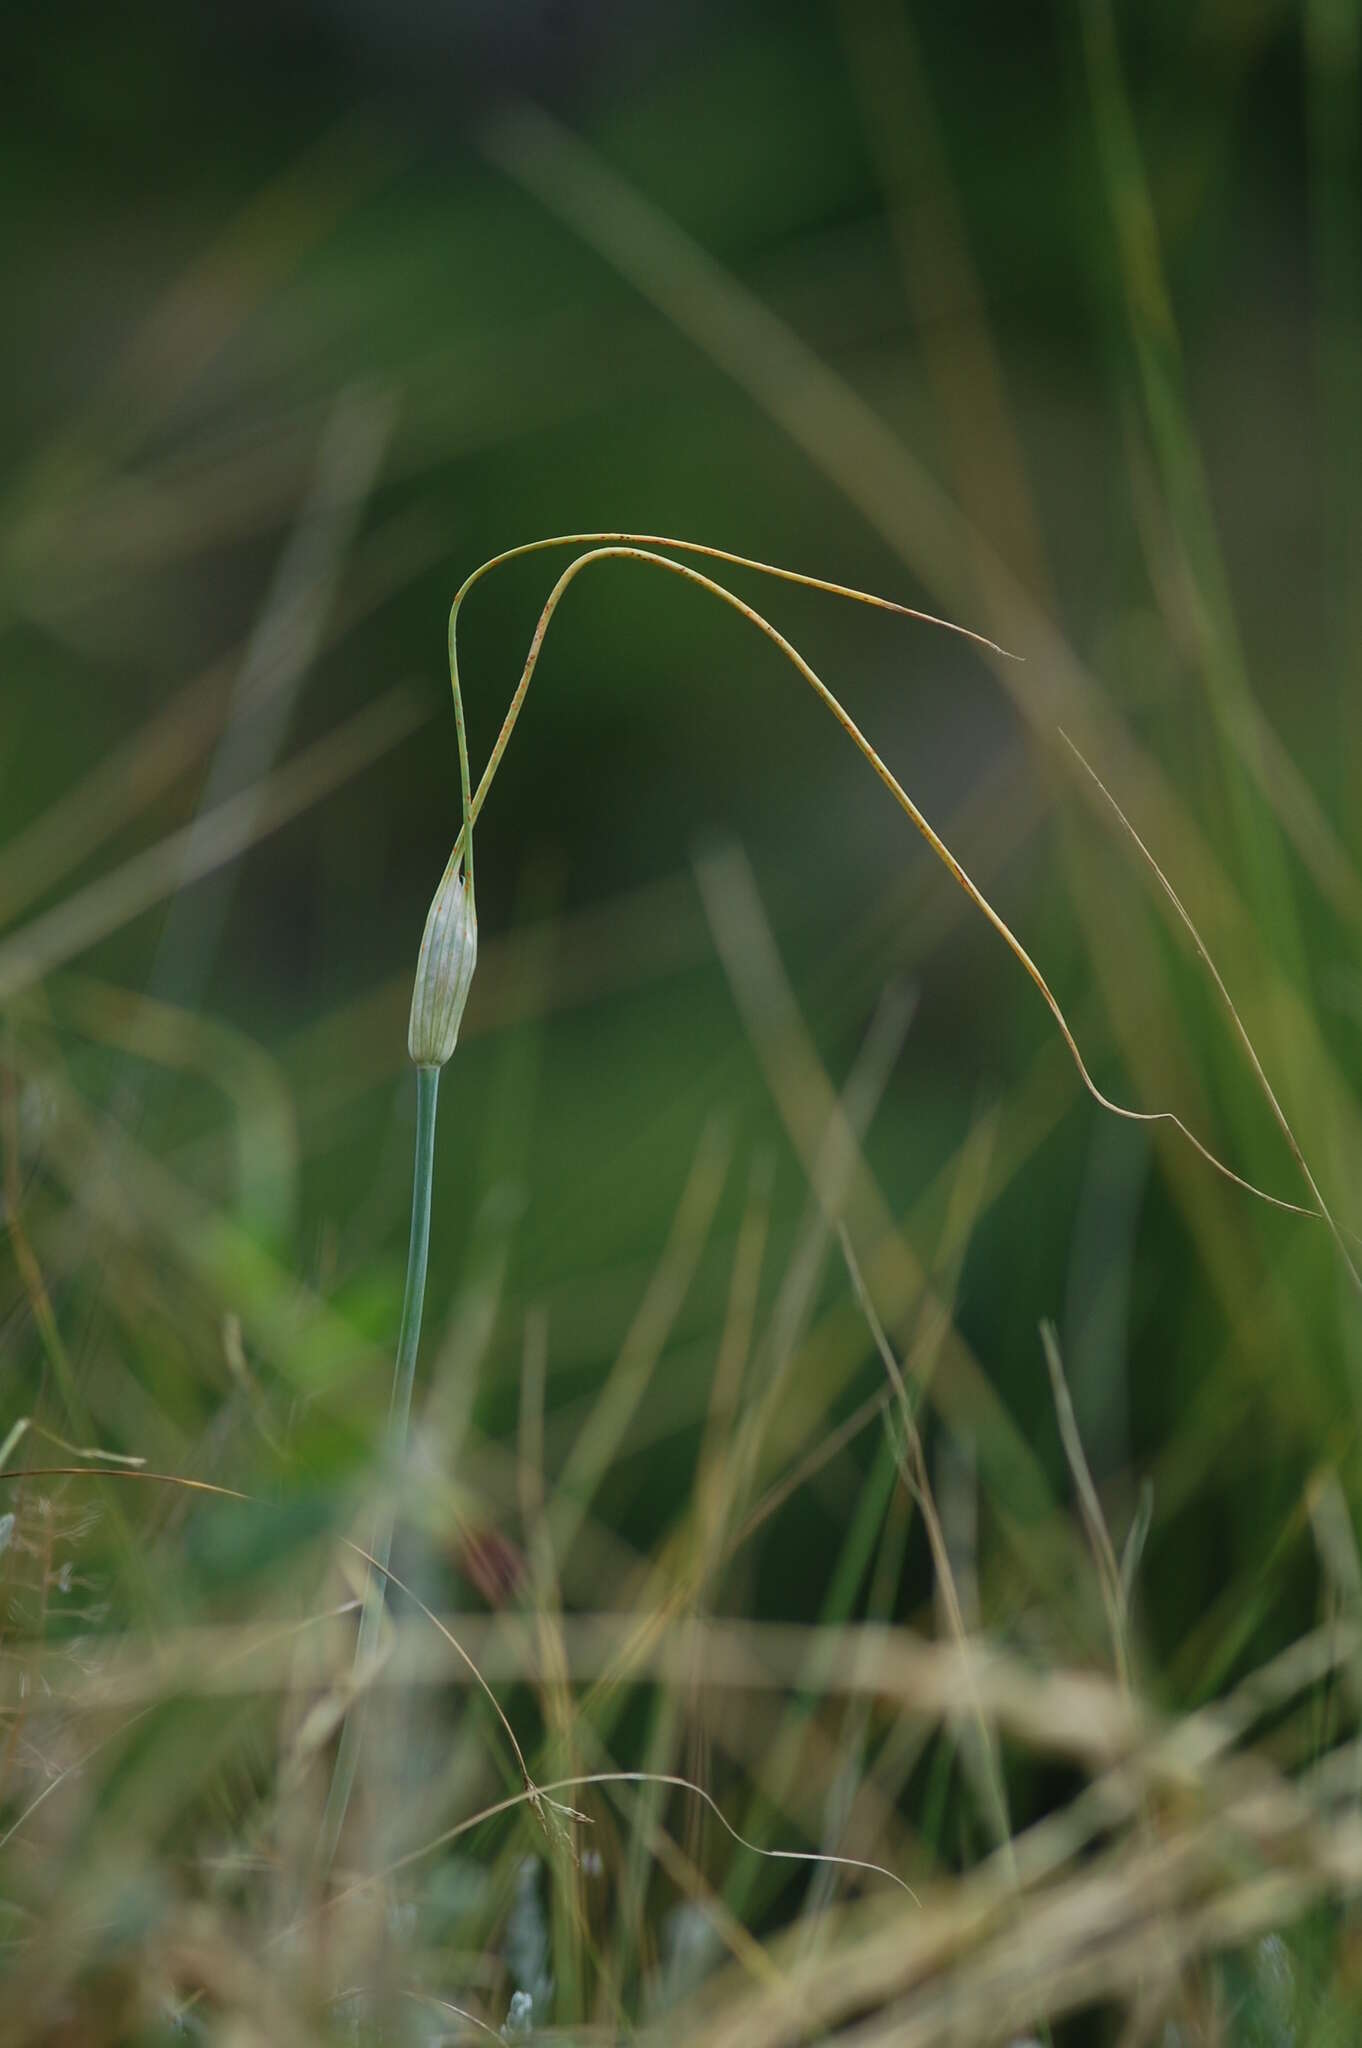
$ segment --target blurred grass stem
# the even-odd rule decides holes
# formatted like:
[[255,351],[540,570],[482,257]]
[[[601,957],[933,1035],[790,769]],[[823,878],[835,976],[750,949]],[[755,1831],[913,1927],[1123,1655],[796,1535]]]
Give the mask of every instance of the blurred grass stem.
[[[422,1322],[429,1247],[434,1149],[440,1068],[418,1068],[417,1125],[411,1221],[405,1289],[388,1423],[386,1481],[391,1484],[406,1453],[413,1385]],[[395,1521],[392,1496],[385,1490],[372,1540],[374,1567],[369,1578],[358,1634],[354,1674],[356,1684],[361,1685],[378,1652]],[[358,1766],[363,1729],[363,1702],[357,1698],[343,1724],[333,1777],[322,1822],[318,1861],[323,1872],[330,1868],[342,1830]]]
[[[363,1731],[363,1703],[358,1694],[378,1653],[395,1518],[392,1487],[405,1460],[427,1277],[440,1066],[422,1057],[417,1062],[417,1120],[408,1259],[387,1430],[385,1484],[373,1538],[371,1575],[367,1583],[356,1648],[351,1688],[356,1694],[344,1721],[319,1839],[318,1860],[323,1875],[330,1868],[342,1831],[357,1770]],[[450,660],[460,778],[462,828],[440,889],[461,857],[470,911],[473,901],[471,782],[463,705],[457,666]],[[427,946],[424,940],[417,975],[418,995],[427,966]],[[451,1052],[459,1023],[455,1014],[452,1033],[441,1059]],[[464,978],[457,1012],[468,989]]]

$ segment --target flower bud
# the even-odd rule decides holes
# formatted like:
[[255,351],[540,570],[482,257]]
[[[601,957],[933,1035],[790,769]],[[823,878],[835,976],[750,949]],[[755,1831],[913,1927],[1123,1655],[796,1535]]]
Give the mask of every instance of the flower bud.
[[472,895],[460,867],[451,865],[442,877],[428,913],[417,966],[409,1026],[409,1051],[412,1061],[420,1067],[442,1067],[454,1052],[476,962],[477,926]]

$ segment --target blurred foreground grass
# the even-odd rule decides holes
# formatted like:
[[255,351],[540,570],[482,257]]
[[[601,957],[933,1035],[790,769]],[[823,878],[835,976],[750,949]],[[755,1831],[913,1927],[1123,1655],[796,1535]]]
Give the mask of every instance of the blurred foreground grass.
[[[1351,7],[1056,12],[1046,40],[998,20],[986,52],[881,0],[715,15],[642,39],[601,26],[612,59],[559,119],[494,72],[450,149],[429,97],[459,38],[376,78],[353,49],[205,44],[170,22],[118,69],[94,20],[31,38],[50,95],[8,129],[17,294],[0,529],[0,1149],[3,1153],[0,1858],[5,2042],[644,2039],[688,2044],[1351,2041],[1362,2001],[1362,1561],[1357,1553],[1362,990],[1358,25]],[[950,614],[1024,657],[994,662],[939,633],[735,577],[836,690],[1050,979],[1101,1088],[1141,1110],[1172,1112],[1255,1187],[1317,1206],[1202,959],[1062,733],[1101,774],[1190,911],[1338,1229],[1275,1210],[1219,1177],[1168,1125],[1122,1125],[1092,1105],[1035,991],[772,649],[673,581],[607,564],[567,599],[478,835],[481,964],[442,1100],[428,1309],[385,1644],[335,1870],[316,1865],[381,1469],[414,1134],[405,1024],[421,920],[459,819],[443,615],[462,575],[504,545],[593,526],[682,533]],[[512,564],[469,604],[463,665],[476,772],[492,741],[553,573]]]

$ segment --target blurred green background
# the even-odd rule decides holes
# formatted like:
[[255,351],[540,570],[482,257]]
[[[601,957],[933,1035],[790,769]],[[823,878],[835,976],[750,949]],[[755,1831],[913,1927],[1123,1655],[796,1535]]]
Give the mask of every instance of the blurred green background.
[[[1356,397],[1352,359],[1356,25],[1346,7],[1139,7],[1120,16],[1125,105],[1103,103],[1100,10],[918,12],[856,0],[843,7],[168,10],[15,23],[8,122],[4,805],[17,926],[401,684],[409,733],[169,912],[159,903],[77,952],[73,965],[211,1013],[269,1050],[298,1118],[302,1183],[277,1250],[365,1286],[402,1252],[410,1108],[402,1029],[416,938],[458,814],[442,640],[452,589],[479,560],[525,538],[604,527],[692,536],[951,613],[1025,656],[1004,690],[970,646],[917,626],[743,579],[843,698],[1082,1018],[1097,1073],[1129,1097],[1083,922],[1135,918],[1134,862],[1080,820],[1044,621],[1057,621],[1106,726],[1154,753],[1244,901],[1255,941],[1355,1073],[1360,1013],[1355,944],[1232,765],[1239,667],[1347,860],[1356,849]],[[511,1289],[549,1312],[558,1385],[588,1388],[665,1233],[705,1111],[724,1117],[737,1160],[773,1146],[787,1221],[801,1188],[715,957],[689,868],[716,834],[744,845],[830,1072],[845,1074],[887,979],[909,973],[919,1006],[870,1143],[892,1207],[911,1205],[984,1107],[1010,1101],[1051,1041],[1041,1005],[795,676],[728,612],[646,572],[610,564],[575,588],[478,835],[484,963],[446,1101],[432,1286],[453,1289],[494,1179],[517,1205]],[[1118,1460],[1155,1449],[1226,1332],[1137,1132],[1107,1126],[1076,1090],[977,1230],[959,1288],[960,1324],[1027,1433],[1047,1430],[1035,1326],[1042,1313],[1064,1324],[1080,1393]],[[1284,1194],[1291,1167],[1192,968],[1164,957],[1181,1007],[1137,1009],[1149,1066],[1212,1145]],[[505,569],[467,608],[465,670],[475,767],[492,739],[555,563],[541,556]],[[1173,1170],[1262,1252],[1309,1261],[1298,1229],[1260,1216],[1181,1157]],[[190,1143],[204,1100],[144,1075],[135,1086],[137,1130],[154,1151]],[[43,819],[62,800],[90,828],[37,846]],[[1076,856],[1098,901],[1077,909],[1066,869]],[[205,1420],[213,1393],[187,1384],[175,1404]],[[1127,117],[1145,170],[1117,167]],[[703,1399],[671,1387],[672,1429]]]
[[[690,537],[948,614],[1022,657],[1005,663],[931,627],[725,571],[832,687],[1051,980],[1100,1086],[1139,1109],[1175,1111],[1234,1170],[1290,1202],[1311,1200],[1205,972],[1060,733],[1083,747],[1197,919],[1342,1230],[1360,1226],[1362,455],[1358,14],[1345,0],[1067,6],[464,4],[297,4],[23,14],[7,24],[0,524],[0,994],[7,1011],[7,1215],[21,1198],[61,1336],[66,1393],[18,1252],[2,1273],[7,1410],[171,1470],[347,1506],[384,1414],[405,1244],[413,1112],[405,1017],[423,916],[459,821],[444,630],[454,588],[486,556],[539,536],[604,529]],[[599,1525],[655,1558],[688,1510],[743,1216],[770,1201],[757,1327],[775,1299],[811,1199],[795,1140],[819,1115],[769,983],[724,971],[721,935],[759,959],[758,899],[831,1084],[880,1062],[856,1236],[896,1343],[939,1363],[924,1424],[938,1484],[975,1491],[951,1527],[977,1579],[977,1619],[1049,1657],[1100,1656],[1101,1612],[1053,1531],[1068,1484],[1037,1325],[1055,1320],[1086,1446],[1119,1543],[1153,1487],[1137,1617],[1153,1690],[1187,1704],[1314,1619],[1321,1591],[1302,1488],[1325,1466],[1354,1488],[1361,1351],[1356,1301],[1326,1228],[1255,1204],[1162,1127],[1115,1123],[1085,1096],[1037,993],[788,665],[748,625],[677,579],[610,562],[573,586],[478,830],[480,973],[442,1096],[427,1346],[428,1440],[511,1544],[513,1478],[469,1445],[515,1447],[528,1311],[546,1319],[546,1467],[562,1468],[641,1306],[688,1180],[701,1176],[693,1274],[591,1502]],[[726,1602],[764,1618],[927,1613],[931,1564],[919,1534],[878,1594],[844,1548],[877,1466],[879,1431],[863,1426],[774,1512]],[[823,1253],[775,1429],[772,1481],[883,1384],[836,1253]],[[475,775],[494,737],[560,558],[540,554],[501,569],[468,602],[461,645]],[[566,1606],[628,1603],[588,1544],[559,1558]],[[911,1275],[924,1268],[951,1314],[943,1341]],[[474,1602],[486,1588],[468,1548],[445,1561]],[[209,841],[226,814],[250,845],[221,861]],[[290,1275],[339,1322],[289,1305]]]

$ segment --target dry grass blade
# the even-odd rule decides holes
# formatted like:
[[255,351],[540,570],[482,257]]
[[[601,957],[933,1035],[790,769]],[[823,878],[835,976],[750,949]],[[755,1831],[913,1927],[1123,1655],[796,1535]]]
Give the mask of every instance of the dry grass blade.
[[0,854],[0,925],[9,926],[29,904],[56,884],[121,826],[142,814],[196,762],[219,730],[230,698],[230,668],[224,659],[186,685],[127,741],[116,748],[43,810],[32,823],[7,840]]
[[[807,1681],[810,1664],[816,1658],[822,1687],[831,1697],[890,1701],[897,1711],[932,1724],[960,1719],[979,1708],[1001,1731],[1040,1752],[1095,1770],[1130,1764],[1158,1781],[1185,1791],[1208,1754],[1217,1754],[1240,1736],[1250,1713],[1265,1712],[1256,1693],[1228,1720],[1213,1713],[1167,1729],[1103,1673],[1076,1668],[1039,1669],[995,1642],[975,1639],[968,1651],[883,1623],[824,1624],[815,1630],[775,1622],[680,1617],[643,1632],[634,1616],[607,1611],[560,1614],[551,1656],[574,1685],[688,1685],[698,1667],[707,1686],[736,1697],[780,1693]],[[188,1629],[159,1646],[140,1636],[129,1638],[125,1654],[107,1657],[100,1679],[82,1678],[55,1659],[42,1669],[54,1695],[71,1711],[143,1704],[171,1685],[205,1698],[285,1685],[293,1667],[269,1641],[226,1629]],[[439,1622],[413,1599],[413,1606],[440,1637],[439,1644],[414,1625],[396,1625],[394,1651],[368,1679],[374,1690],[408,1685],[543,1685],[550,1669],[541,1647],[518,1616],[461,1613]],[[1336,1631],[1336,1641],[1314,1646],[1304,1674],[1310,1682],[1356,1645],[1352,1636]],[[188,1487],[191,1482],[169,1474],[100,1471],[101,1482],[120,1477]],[[0,1477],[94,1476],[87,1468],[59,1467]],[[199,1482],[195,1490],[236,1499],[230,1491]],[[357,1558],[367,1558],[360,1545],[346,1545]]]
[[[45,807],[38,817],[0,848],[0,926],[8,926],[37,898],[53,889],[83,861],[89,859],[118,831],[139,819],[186,775],[218,739],[229,714],[243,665],[249,660],[253,637],[182,686],[138,730]],[[442,554],[444,545],[428,534],[412,535],[393,519],[357,547],[342,590],[330,608],[319,646],[328,651]]]
[[[711,1794],[701,1786],[678,1774],[613,1769],[552,1780],[535,1788],[546,1799],[561,1792],[629,1784],[654,1784],[681,1790],[701,1801],[733,1841],[749,1852],[774,1861],[813,1865],[830,1865],[881,1877],[908,1895],[916,1905],[921,1903],[910,1885],[890,1869],[873,1862],[811,1851],[773,1850],[751,1842],[734,1829]],[[512,1811],[534,1797],[534,1791],[529,1787],[479,1811],[359,1884],[354,1889],[381,1882],[504,1813]],[[341,1892],[334,1903],[341,1904],[350,1893]],[[575,1814],[577,1821],[587,1817]]]
[[663,213],[639,195],[570,130],[533,105],[524,102],[500,112],[482,131],[481,146],[492,162],[599,252],[707,355],[822,468],[905,557],[924,569],[928,584],[957,598],[971,583],[965,563],[976,557],[977,536],[967,535],[957,511],[921,464],[893,439],[869,406],[787,326]]
[[973,1725],[979,1740],[979,1770],[996,1842],[1006,1861],[1011,1859],[1011,1825],[994,1730],[985,1715],[974,1674],[975,1653],[965,1619],[946,1540],[930,1482],[923,1447],[903,1373],[873,1303],[845,1224],[838,1224],[839,1241],[856,1298],[890,1382],[898,1408],[903,1444],[898,1448],[902,1477],[918,1504],[927,1533],[938,1584],[965,1675]]
[[[1183,1816],[1169,1816],[1157,1834],[1117,1844],[1028,1889],[1025,1912],[1014,1911],[1001,1870],[988,1869],[928,1899],[921,1916],[878,1909],[877,1902],[857,1902],[840,1913],[836,1941],[822,1957],[801,1957],[796,1936],[783,1935],[772,1950],[781,1972],[780,1994],[727,1977],[704,1990],[682,2016],[682,2040],[712,2048],[785,2048],[825,2032],[859,2048],[948,2048],[948,2044],[1004,2040],[1040,2010],[1051,2020],[1085,2006],[1134,1998],[1155,1977],[1284,1925],[1316,1901],[1352,1894],[1362,1880],[1362,1828],[1352,1819],[1322,1829],[1290,1785],[1270,1771],[1239,1779],[1231,1768]],[[1030,1839],[1017,1843],[1025,1868]]]
[[1116,1555],[1086,1457],[1065,1375],[1056,1330],[1048,1321],[1041,1324],[1042,1345],[1048,1369],[1060,1435],[1077,1491],[1081,1510],[1098,1573],[1117,1670],[1123,1684],[1129,1686],[1125,1580]]
[[[855,1231],[885,1322],[895,1328],[912,1309],[934,1326],[932,1389],[937,1408],[954,1427],[976,1431],[992,1462],[992,1475],[1011,1505],[1033,1522],[1041,1521],[1052,1505],[1050,1488],[1033,1449],[999,1399],[987,1373],[958,1331],[940,1292],[890,1208],[865,1159],[858,1134],[850,1127],[795,1000],[749,867],[735,850],[709,855],[696,866],[703,899],[735,1001],[788,1132],[808,1176],[831,1219],[844,1218]],[[846,1162],[836,1175],[828,1170],[833,1159]]]
[[[1274,1208],[1306,1217],[1324,1213],[1278,1197],[1246,1180],[1218,1156],[1172,1111],[1141,1111],[1116,1102],[1097,1087],[1057,998],[1030,953],[961,865],[845,708],[790,641],[763,615],[716,580],[682,563],[638,545],[612,544],[591,547],[573,561],[556,582],[542,610],[521,675],[485,769],[468,807],[469,826],[476,820],[519,717],[550,622],[570,583],[589,565],[609,559],[633,560],[678,576],[735,610],[777,647],[827,708],[964,893],[1000,936],[1040,994],[1059,1029],[1084,1087],[1099,1106],[1125,1121],[1147,1125],[1161,1124],[1174,1128],[1214,1170],[1232,1184]],[[450,619],[450,652],[456,711],[462,747],[463,718],[456,649],[457,613],[464,594],[474,579],[468,579],[456,600]],[[744,565],[799,581],[807,580],[751,561]],[[863,594],[838,587],[840,594],[863,601]],[[464,839],[461,831],[450,862],[456,861]],[[1355,1282],[1362,1285],[1349,1260]]]
[[139,1468],[145,1465],[146,1459],[137,1455],[117,1452],[93,1446],[83,1446],[69,1442],[44,1425],[35,1423],[31,1417],[21,1417],[13,1425],[0,1448],[0,1467],[4,1466],[23,1437],[29,1431],[71,1456],[94,1463]]
[[1362,1278],[1337,1223],[1318,1186],[1289,1121],[1268,1078],[1235,1003],[1195,923],[1160,865],[1110,790],[1066,732],[1062,737],[1129,837],[1188,934],[1228,1014],[1261,1089],[1315,1202],[1315,1209],[1300,1212],[1319,1216],[1328,1226],[1354,1287],[1362,1294]]
[[666,1345],[696,1271],[728,1173],[732,1147],[717,1123],[712,1123],[702,1132],[663,1252],[624,1341],[561,1472],[547,1517],[556,1550],[562,1556],[570,1549],[587,1506],[616,1453]]
[[[375,487],[392,430],[394,402],[386,392],[353,388],[344,390],[331,409],[319,443],[308,490],[282,552],[235,681],[229,710],[178,857],[185,875],[204,873],[200,836],[211,840],[213,815],[225,801],[250,791],[262,806],[302,688],[323,642],[365,507]],[[227,882],[210,852],[208,866],[219,869],[214,883],[190,904],[181,899],[178,880],[172,885],[175,899],[160,937],[148,991],[192,1006],[212,959],[227,912]],[[247,810],[241,829],[253,827]]]
[[241,1212],[267,1243],[283,1242],[296,1207],[299,1147],[295,1104],[280,1067],[257,1041],[230,1025],[186,1007],[74,973],[66,973],[43,991],[57,1019],[87,1039],[173,1071],[195,1073],[225,1098],[233,1114],[237,1200]]
[[[527,1797],[542,1825],[548,1828],[539,1788],[535,1784],[515,1732],[488,1682],[451,1630],[392,1569],[350,1538],[338,1538],[346,1549],[395,1586],[450,1647],[489,1702],[512,1748]],[[119,1478],[169,1486],[246,1505],[261,1505],[257,1497],[241,1490],[176,1474],[122,1468],[100,1474],[103,1479]],[[0,1469],[0,1483],[46,1478],[91,1477],[85,1467],[35,1467],[16,1470]]]
[[261,789],[250,788],[228,799],[193,824],[172,833],[29,922],[0,945],[0,1004],[5,1002],[170,895],[233,860],[253,844],[276,831],[415,732],[431,714],[412,692],[399,684],[271,776]]
[[[907,987],[889,987],[882,996],[841,1092],[828,1102],[828,1115],[810,1156],[808,1209],[770,1313],[759,1354],[759,1382],[732,1450],[733,1477],[728,1516],[734,1520],[750,1500],[768,1442],[787,1409],[788,1382],[810,1322],[836,1219],[842,1213],[865,1139],[889,1085],[916,1010],[917,995]],[[804,1484],[855,1432],[855,1417],[827,1433],[791,1469],[774,1480],[736,1526],[727,1550],[730,1556],[797,1486]],[[706,888],[703,866],[699,872],[702,895]]]
[[[484,130],[483,146],[489,158],[600,251],[769,414],[936,589],[958,592],[973,570],[1000,615],[1041,659],[1029,693],[1012,692],[1024,717],[1048,732],[1051,718],[1092,727],[1104,709],[1071,651],[1013,574],[881,420],[798,336],[672,222],[619,178],[574,134],[537,108],[523,103]],[[1093,1084],[1052,993],[1022,948],[976,896],[1052,1009],[1087,1089],[1102,1106],[1127,1120],[1170,1123],[1223,1176],[1281,1210],[1306,1215],[1318,1213],[1252,1186],[1223,1163],[1171,1112],[1136,1112],[1108,1100]],[[1140,779],[1157,791],[1171,817],[1173,806],[1161,776],[1126,729],[1105,720]]]
[[530,555],[561,548],[595,549],[624,547],[651,550],[663,549],[758,573],[771,579],[854,602],[938,628],[964,639],[1005,661],[1020,659],[985,635],[948,618],[871,592],[775,564],[714,545],[664,535],[602,530],[550,536],[518,545],[487,559],[463,581],[451,607],[451,642],[461,606],[475,585],[498,567]]
[[427,1992],[407,1991],[404,1996],[427,2007],[434,2011],[451,2015],[467,2026],[498,2043],[505,2042],[506,2036],[502,2031],[490,2025],[463,2007]]
[[886,0],[846,0],[839,10],[867,135],[880,171],[904,292],[936,409],[940,411],[958,501],[974,529],[994,537],[1002,555],[1017,564],[1029,587],[1050,599],[1051,583],[1019,436],[1009,408],[1004,367],[989,325],[986,291],[971,252],[969,232],[916,29],[907,10]]

